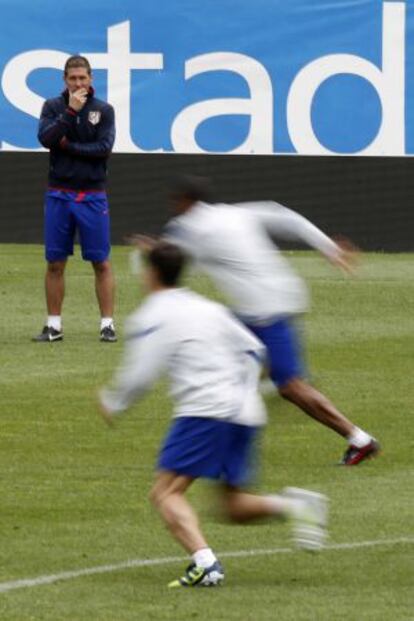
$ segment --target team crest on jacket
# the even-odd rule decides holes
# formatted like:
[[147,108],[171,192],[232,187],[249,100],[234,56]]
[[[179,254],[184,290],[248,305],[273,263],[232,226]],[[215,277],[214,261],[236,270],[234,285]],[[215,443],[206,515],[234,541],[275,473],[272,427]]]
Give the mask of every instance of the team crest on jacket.
[[101,112],[99,111],[90,111],[88,115],[88,121],[93,125],[94,125],[98,124],[101,118]]

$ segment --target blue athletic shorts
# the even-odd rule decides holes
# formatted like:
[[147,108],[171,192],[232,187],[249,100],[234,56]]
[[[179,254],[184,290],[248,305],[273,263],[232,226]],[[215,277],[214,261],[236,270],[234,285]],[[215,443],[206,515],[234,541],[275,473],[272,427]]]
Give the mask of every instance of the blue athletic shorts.
[[235,487],[247,485],[250,481],[254,472],[255,442],[258,432],[258,428],[241,425],[222,420],[200,417],[179,417],[174,420],[161,449],[158,462],[158,469],[170,471],[195,478],[217,479]]
[[50,262],[62,260],[73,254],[74,242],[76,232],[78,232],[82,253],[83,260],[95,262],[103,262],[108,258],[110,251],[110,224],[108,203],[106,193],[102,191],[92,192],[81,192],[53,189],[49,189],[46,194],[45,203],[45,250],[46,260]]
[[303,377],[305,373],[305,366],[303,360],[303,353],[297,328],[294,320],[285,318],[266,326],[246,324],[249,329],[266,345],[270,377],[277,386],[282,387],[294,378]]

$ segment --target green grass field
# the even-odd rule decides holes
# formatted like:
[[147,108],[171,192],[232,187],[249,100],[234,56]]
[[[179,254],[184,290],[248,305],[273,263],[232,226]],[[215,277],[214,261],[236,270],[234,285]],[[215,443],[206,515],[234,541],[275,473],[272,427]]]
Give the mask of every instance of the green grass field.
[[[269,423],[264,440],[260,489],[273,492],[288,484],[319,489],[331,497],[331,548],[317,555],[289,551],[289,527],[274,522],[246,527],[222,524],[213,511],[214,497],[210,487],[200,482],[190,494],[200,512],[208,538],[216,551],[274,550],[268,554],[224,558],[227,582],[222,589],[167,591],[166,584],[184,567],[184,562],[161,562],[5,591],[3,583],[139,559],[160,559],[184,555],[169,537],[147,501],[157,447],[169,421],[170,405],[162,383],[112,431],[104,427],[95,409],[95,389],[109,378],[122,350],[122,341],[114,345],[98,343],[98,319],[90,267],[74,257],[69,267],[64,318],[65,342],[52,344],[33,344],[29,338],[40,330],[44,317],[42,248],[35,246],[0,245],[0,290],[2,329],[0,391],[1,421],[0,480],[0,617],[2,621],[155,621],[206,619],[236,621],[396,621],[414,619],[414,486],[413,465],[414,255],[365,255],[358,278],[348,281],[312,253],[294,253],[290,258],[311,285],[314,308],[306,321],[308,356],[315,384],[328,394],[353,420],[376,435],[384,447],[381,457],[356,468],[342,469],[335,465],[344,450],[344,441],[275,396],[268,399]],[[118,287],[118,326],[137,303],[139,292],[134,278],[128,274],[127,249],[116,248],[113,255]],[[199,291],[215,295],[204,279],[190,282]],[[373,542],[372,546],[354,547],[357,542]]]

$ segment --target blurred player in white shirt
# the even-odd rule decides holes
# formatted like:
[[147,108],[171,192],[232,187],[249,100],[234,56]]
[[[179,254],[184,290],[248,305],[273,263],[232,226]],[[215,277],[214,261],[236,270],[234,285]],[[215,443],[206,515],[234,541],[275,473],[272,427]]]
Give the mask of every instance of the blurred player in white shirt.
[[281,396],[296,405],[309,415],[347,439],[348,447],[341,461],[345,465],[355,465],[379,452],[379,444],[373,437],[349,421],[329,400],[306,381],[299,336],[294,318],[308,310],[308,294],[306,286],[274,244],[271,237],[303,242],[320,253],[334,265],[346,271],[350,269],[348,252],[328,237],[309,221],[297,213],[274,202],[243,203],[238,205],[208,204],[208,181],[202,178],[187,176],[178,181],[172,195],[177,216],[168,223],[164,237],[180,246],[209,276],[226,297],[233,311],[243,322],[266,346],[270,376]]
[[170,587],[215,586],[224,580],[224,572],[221,564],[208,544],[199,526],[197,516],[184,495],[194,480],[199,477],[220,480],[224,510],[231,520],[245,522],[262,517],[292,518],[295,539],[300,548],[317,549],[324,544],[326,517],[326,498],[318,493],[288,487],[282,495],[259,496],[243,491],[250,478],[250,466],[256,435],[266,421],[266,412],[257,388],[264,348],[258,339],[240,323],[222,306],[177,286],[184,264],[184,255],[179,248],[163,241],[149,252],[144,277],[149,294],[144,303],[128,320],[124,358],[111,386],[101,390],[100,397],[103,416],[109,424],[138,398],[165,372],[168,376],[175,405],[172,424],[160,452],[156,478],[151,494],[152,501],[172,534],[191,556],[191,563],[182,577],[170,583]]

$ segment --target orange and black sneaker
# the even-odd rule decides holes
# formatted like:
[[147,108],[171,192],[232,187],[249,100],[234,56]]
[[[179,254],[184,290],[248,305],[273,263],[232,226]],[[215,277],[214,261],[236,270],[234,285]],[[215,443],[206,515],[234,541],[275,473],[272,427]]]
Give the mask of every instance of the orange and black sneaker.
[[378,455],[380,451],[380,445],[376,439],[372,438],[370,442],[362,447],[358,447],[350,445],[346,451],[339,465],[352,466],[357,465],[366,459],[370,459]]

